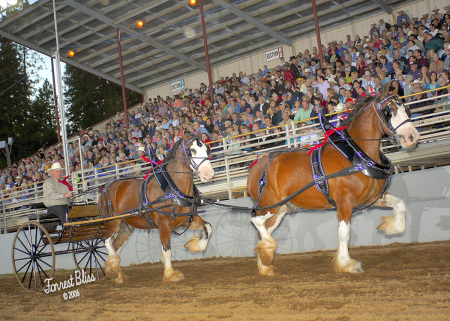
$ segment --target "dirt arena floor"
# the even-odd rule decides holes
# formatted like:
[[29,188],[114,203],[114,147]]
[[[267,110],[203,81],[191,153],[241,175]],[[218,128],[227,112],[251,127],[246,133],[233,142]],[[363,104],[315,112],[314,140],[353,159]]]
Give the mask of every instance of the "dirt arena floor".
[[[279,274],[274,277],[262,277],[256,274],[256,258],[221,258],[174,262],[174,266],[186,275],[186,279],[177,283],[164,283],[162,279],[163,271],[161,263],[145,264],[122,268],[130,278],[128,284],[118,285],[106,279],[72,288],[79,291],[80,297],[64,301],[63,291],[47,294],[30,293],[22,289],[13,275],[0,276],[0,320],[229,320],[450,320],[450,241],[419,244],[395,244],[379,247],[361,247],[349,249],[352,257],[362,262],[366,273],[356,275],[335,273],[332,264],[334,251],[327,251],[281,255],[276,256],[275,262],[279,269]],[[59,271],[55,274],[58,279],[67,279],[75,271]]]

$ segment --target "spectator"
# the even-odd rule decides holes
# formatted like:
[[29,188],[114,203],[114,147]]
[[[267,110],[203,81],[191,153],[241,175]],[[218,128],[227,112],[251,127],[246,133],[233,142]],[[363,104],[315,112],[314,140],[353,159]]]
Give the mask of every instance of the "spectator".
[[[309,107],[309,101],[305,99],[304,99],[301,104],[301,108],[297,111],[295,115],[294,120],[296,122],[300,120],[304,120],[309,119],[311,114],[311,110]],[[313,121],[309,120],[305,122],[308,124],[312,124],[312,122]]]

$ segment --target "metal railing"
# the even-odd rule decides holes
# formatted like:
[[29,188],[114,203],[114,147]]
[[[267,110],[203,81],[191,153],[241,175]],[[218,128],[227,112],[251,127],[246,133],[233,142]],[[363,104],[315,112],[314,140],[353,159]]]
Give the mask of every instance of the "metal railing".
[[[299,127],[298,124],[308,120],[302,120],[270,128],[281,128],[279,132],[268,132],[268,129],[262,129],[256,132],[251,132],[252,137],[248,134],[243,134],[231,137],[225,137],[221,140],[212,142],[211,164],[215,172],[213,179],[207,183],[201,183],[197,177],[194,180],[200,191],[210,197],[233,199],[236,193],[246,195],[247,178],[249,165],[258,158],[271,151],[288,148],[307,148],[322,140],[324,136],[317,124]],[[383,140],[381,149],[391,160],[396,168],[396,172],[413,169],[412,162],[416,156],[418,160],[429,159],[433,165],[433,155],[450,154],[450,101],[439,103],[411,110],[413,114],[413,123],[421,134],[417,150],[417,156],[413,153],[400,150],[401,146],[394,144],[387,140]],[[77,202],[84,203],[96,203],[98,196],[98,187],[115,179],[126,177],[142,177],[150,170],[149,163],[139,159],[100,168],[93,168],[71,173],[70,182],[73,187]],[[1,229],[3,233],[14,230],[20,225],[28,220],[28,216],[36,211],[26,206],[32,203],[41,202],[43,194],[42,187],[43,181],[31,185],[0,191],[0,205]],[[419,169],[425,167],[415,165]]]

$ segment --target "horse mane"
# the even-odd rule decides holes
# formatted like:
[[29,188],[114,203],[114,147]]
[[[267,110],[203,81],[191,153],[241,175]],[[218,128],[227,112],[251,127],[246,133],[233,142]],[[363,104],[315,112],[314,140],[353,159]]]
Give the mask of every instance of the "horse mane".
[[361,113],[365,106],[366,106],[370,103],[372,103],[375,98],[371,96],[369,96],[363,100],[358,102],[351,111],[349,115],[347,117],[341,124],[343,126],[347,126],[351,125],[354,121]]

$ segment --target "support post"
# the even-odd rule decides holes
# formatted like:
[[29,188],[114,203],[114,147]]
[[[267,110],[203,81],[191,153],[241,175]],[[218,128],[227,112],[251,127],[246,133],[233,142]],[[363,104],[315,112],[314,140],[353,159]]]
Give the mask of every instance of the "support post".
[[316,32],[316,36],[318,44],[319,53],[320,61],[319,63],[321,68],[325,67],[324,66],[323,64],[324,58],[322,49],[322,45],[320,35],[320,29],[318,19],[316,4],[315,0],[312,0],[312,6],[314,18],[315,28]]
[[56,120],[57,130],[57,134],[58,144],[62,143],[61,142],[61,136],[59,119],[58,104],[58,99],[56,89],[55,73],[54,66],[54,59],[52,56],[51,58],[52,73],[53,87],[54,98],[55,110]]
[[10,167],[11,167],[12,163],[11,162],[11,153],[9,147],[9,141],[7,138],[5,146],[5,151],[7,162],[7,166]]
[[56,9],[56,5],[55,0],[53,0],[53,9],[55,29],[56,49],[55,55],[56,63],[56,78],[58,98],[58,106],[60,113],[61,127],[62,141],[63,153],[65,169],[65,175],[70,175],[69,159],[68,155],[67,144],[67,135],[65,115],[65,108],[63,96],[62,79],[60,52],[58,32],[57,23]]
[[200,14],[201,18],[201,22],[203,34],[204,46],[205,54],[207,69],[209,85],[210,96],[211,102],[215,103],[214,102],[214,93],[212,80],[211,69],[210,65],[208,48],[206,31],[204,18],[203,5],[202,0],[199,0]]
[[119,58],[120,70],[122,89],[123,101],[124,107],[125,121],[125,125],[127,129],[129,128],[128,117],[128,113],[126,97],[126,92],[124,79],[123,68],[122,57],[120,41],[120,32],[119,28],[116,28],[117,39]]
[[2,207],[3,221],[4,228],[3,230],[3,234],[6,234],[7,232],[6,214],[6,210],[5,207],[6,205],[4,191],[2,190],[0,190],[1,203]]

